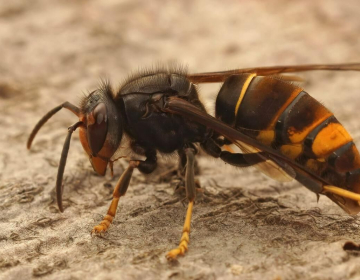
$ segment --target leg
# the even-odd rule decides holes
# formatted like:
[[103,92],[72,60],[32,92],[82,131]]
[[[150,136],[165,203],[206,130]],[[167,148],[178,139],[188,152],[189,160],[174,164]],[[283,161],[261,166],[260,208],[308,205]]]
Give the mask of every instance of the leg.
[[157,164],[156,152],[154,151],[145,152],[147,157],[145,161],[130,161],[128,168],[124,172],[121,176],[114,190],[113,194],[113,198],[110,206],[106,215],[99,225],[95,226],[91,233],[97,233],[104,232],[108,229],[114,218],[117,208],[120,197],[125,195],[126,192],[129,185],[130,181],[134,168],[138,168],[140,172],[145,173],[150,173],[156,168]]
[[337,204],[345,211],[349,214],[352,215],[356,215],[360,210],[360,194],[344,189],[335,186],[325,185],[327,186],[323,186],[323,188],[322,193],[329,197],[329,198]]
[[131,141],[130,146],[133,151],[138,154],[143,155],[146,157],[146,161],[140,161],[138,167],[139,171],[143,173],[148,174],[152,172],[156,169],[157,165],[157,159],[156,150],[146,150],[145,148],[135,141]]
[[233,153],[226,151],[222,151],[220,157],[223,161],[237,167],[246,167],[251,166],[257,164],[266,160],[266,159],[258,155],[262,153],[250,153],[246,154],[238,153]]
[[127,168],[121,176],[114,190],[113,194],[113,198],[110,206],[106,215],[100,223],[100,224],[94,227],[91,233],[98,233],[105,232],[109,227],[113,220],[114,219],[118,204],[120,197],[125,195],[126,192],[129,185],[133,170],[135,168],[139,165],[139,161],[130,161],[128,168]]
[[210,155],[216,158],[220,158],[225,162],[238,167],[246,167],[257,164],[266,160],[266,158],[261,156],[259,156],[263,154],[261,152],[257,153],[232,153],[228,151],[222,151],[218,143],[214,140],[210,138],[205,142],[201,144],[202,148]]
[[[187,156],[184,150],[179,150],[178,152],[179,158],[179,162],[177,172],[179,173],[177,174],[179,177],[185,175],[186,166],[187,162]],[[200,172],[197,160],[198,159],[194,158],[194,174],[197,175],[200,173]],[[190,148],[194,149],[195,153],[197,153],[197,150],[194,145]]]
[[326,185],[322,187],[324,188],[323,189],[324,193],[332,193],[336,195],[338,195],[342,197],[351,199],[355,201],[360,202],[360,194],[349,191],[345,189],[334,186]]
[[[187,158],[186,154],[184,150],[178,150],[179,159],[178,163],[178,167],[171,170],[174,176],[171,178],[170,185],[173,186],[175,191],[183,196],[186,190],[185,187],[185,176],[186,170]],[[194,175],[198,175],[200,173],[198,163],[195,157],[194,160]],[[196,180],[195,179],[195,184],[197,189],[200,189],[200,185],[198,181]],[[191,147],[195,150],[196,150],[195,146]]]
[[185,151],[187,161],[186,166],[185,182],[186,194],[189,201],[188,207],[186,215],[185,221],[179,246],[175,249],[174,249],[167,253],[166,258],[169,260],[174,260],[180,255],[184,255],[188,248],[190,229],[192,210],[196,194],[194,175],[194,167],[195,151],[191,148],[187,148]]

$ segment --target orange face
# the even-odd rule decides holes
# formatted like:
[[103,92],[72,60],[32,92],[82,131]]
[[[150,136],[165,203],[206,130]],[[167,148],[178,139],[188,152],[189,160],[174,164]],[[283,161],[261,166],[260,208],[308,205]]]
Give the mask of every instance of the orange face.
[[[92,153],[88,143],[87,137],[87,133],[86,128],[82,127],[80,127],[79,131],[80,141],[85,151],[89,156],[89,158],[93,168],[99,175],[104,176],[106,172],[107,166],[109,161],[102,157],[97,156],[97,157],[92,156]],[[102,156],[102,154],[100,151],[99,155]]]
[[80,141],[85,151],[89,156],[89,158],[94,170],[100,175],[105,175],[107,166],[113,153],[115,152],[116,148],[111,145],[109,139],[110,135],[108,133],[108,121],[106,107],[104,103],[99,103],[91,112],[80,116],[80,120],[86,125],[80,127],[79,132]]

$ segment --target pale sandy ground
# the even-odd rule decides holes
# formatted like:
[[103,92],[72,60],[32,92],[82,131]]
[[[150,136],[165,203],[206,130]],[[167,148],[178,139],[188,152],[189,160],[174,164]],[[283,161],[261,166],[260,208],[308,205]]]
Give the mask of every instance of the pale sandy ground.
[[[101,77],[108,77],[116,87],[130,71],[156,63],[176,61],[188,65],[192,72],[223,70],[239,67],[284,64],[360,62],[360,5],[359,1],[166,1],[24,1],[0,1],[0,212],[0,279],[167,279],[360,279],[360,259],[357,253],[344,251],[342,247],[346,240],[360,242],[360,218],[349,216],[323,196],[317,204],[315,195],[297,183],[281,184],[266,178],[254,169],[239,170],[203,156],[199,160],[201,171],[199,178],[205,192],[194,209],[190,249],[187,255],[176,264],[167,264],[164,254],[178,244],[186,209],[167,182],[159,182],[156,175],[146,178],[136,171],[127,195],[121,202],[114,224],[102,238],[90,236],[90,231],[101,219],[109,204],[112,188],[126,163],[116,163],[115,178],[95,176],[76,136],[72,144],[66,172],[65,213],[59,213],[54,202],[54,187],[58,161],[67,129],[77,119],[68,112],[61,112],[43,128],[30,152],[25,149],[25,142],[32,127],[45,112],[66,100],[77,104],[83,92],[96,88]],[[333,110],[354,137],[356,143],[360,143],[359,105],[360,73],[323,73],[302,74],[307,80],[303,85],[310,93]],[[202,97],[210,108],[220,85],[201,86]],[[163,163],[162,171],[174,165],[170,159]]]

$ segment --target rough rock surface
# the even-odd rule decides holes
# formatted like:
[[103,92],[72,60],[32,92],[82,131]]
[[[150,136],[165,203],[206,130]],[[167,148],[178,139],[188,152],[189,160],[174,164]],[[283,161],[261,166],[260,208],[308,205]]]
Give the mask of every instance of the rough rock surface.
[[[191,72],[225,70],[240,67],[286,64],[360,62],[360,6],[358,1],[219,1],[211,0],[189,1],[76,1],[16,0],[0,2],[0,129],[0,279],[250,279],[360,279],[359,253],[342,250],[346,241],[360,242],[360,218],[348,215],[323,196],[317,204],[315,195],[297,183],[279,183],[265,177],[253,168],[239,170],[205,156],[199,158],[201,173],[198,178],[204,190],[194,209],[189,253],[177,263],[167,264],[164,254],[178,244],[186,208],[180,195],[175,195],[168,182],[159,182],[159,174],[175,165],[174,158],[164,159],[158,172],[147,178],[135,171],[128,193],[121,201],[113,227],[101,237],[91,237],[90,232],[106,212],[114,186],[126,163],[116,162],[114,178],[95,176],[75,134],[73,138],[65,174],[66,187],[64,193],[65,213],[59,213],[55,204],[54,187],[58,163],[67,127],[76,121],[73,115],[65,111],[58,114],[42,128],[30,152],[25,149],[26,139],[37,120],[47,111],[65,101],[77,103],[84,93],[97,87],[101,78],[108,78],[116,88],[130,71],[159,62],[175,61],[188,65]],[[306,90],[332,110],[354,137],[355,142],[360,143],[360,125],[358,120],[360,73],[319,72],[304,74]],[[203,100],[211,110],[219,85],[205,85],[200,87]]]

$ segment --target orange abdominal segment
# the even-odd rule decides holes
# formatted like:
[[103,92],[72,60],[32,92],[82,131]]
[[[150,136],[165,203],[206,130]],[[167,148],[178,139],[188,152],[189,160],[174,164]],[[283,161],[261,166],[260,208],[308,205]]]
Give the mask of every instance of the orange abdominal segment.
[[345,129],[340,123],[331,123],[325,127],[319,132],[314,141],[312,147],[313,152],[317,157],[322,158],[328,155],[340,147],[352,141],[352,138]]

